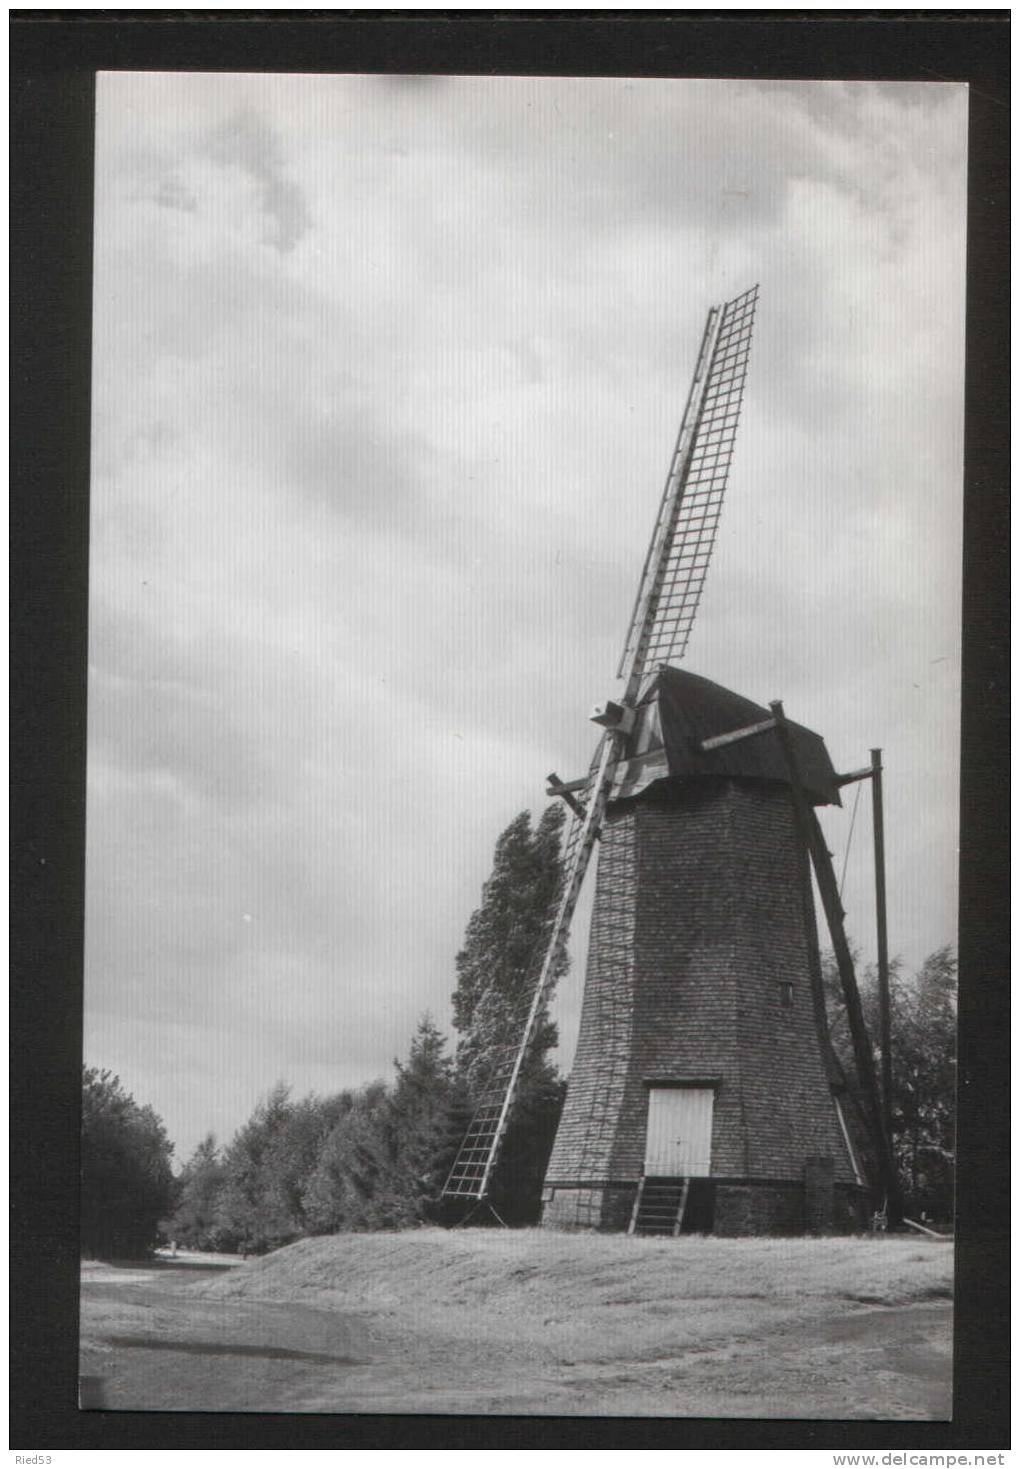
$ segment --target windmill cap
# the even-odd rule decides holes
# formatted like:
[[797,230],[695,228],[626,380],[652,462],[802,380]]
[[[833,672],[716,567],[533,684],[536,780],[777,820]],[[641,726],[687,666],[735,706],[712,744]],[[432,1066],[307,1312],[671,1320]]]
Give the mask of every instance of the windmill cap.
[[[700,748],[704,741],[770,720],[772,711],[703,677],[666,665],[653,676],[642,698],[626,758],[626,766],[614,794],[619,796],[635,794],[663,775],[682,780],[726,776],[790,783],[789,767],[774,728],[707,751]],[[812,804],[841,804],[837,776],[821,736],[792,721],[787,721],[801,781]]]

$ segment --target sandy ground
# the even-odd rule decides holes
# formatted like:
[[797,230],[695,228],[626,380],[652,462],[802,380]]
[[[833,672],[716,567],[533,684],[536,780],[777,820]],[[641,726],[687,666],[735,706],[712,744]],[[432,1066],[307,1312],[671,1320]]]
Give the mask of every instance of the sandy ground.
[[83,1406],[136,1409],[307,1412],[450,1413],[942,1420],[951,1416],[951,1249],[944,1244],[910,1239],[747,1241],[698,1240],[662,1241],[518,1231],[419,1232],[309,1240],[250,1263],[183,1256],[144,1268],[86,1265],[83,1269],[82,1358]]

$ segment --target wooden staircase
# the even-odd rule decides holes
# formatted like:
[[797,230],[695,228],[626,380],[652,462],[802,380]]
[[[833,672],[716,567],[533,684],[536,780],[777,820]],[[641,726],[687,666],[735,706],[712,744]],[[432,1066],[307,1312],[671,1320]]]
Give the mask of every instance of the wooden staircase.
[[675,1237],[681,1233],[689,1189],[690,1180],[686,1178],[656,1177],[643,1177],[640,1181],[629,1228],[631,1235]]

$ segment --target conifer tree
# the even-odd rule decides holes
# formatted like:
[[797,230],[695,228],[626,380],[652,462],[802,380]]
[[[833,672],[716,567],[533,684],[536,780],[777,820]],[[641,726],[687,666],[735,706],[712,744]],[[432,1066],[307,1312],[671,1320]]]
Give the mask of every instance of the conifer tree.
[[398,1181],[399,1215],[412,1223],[431,1217],[450,1166],[458,1139],[454,1108],[454,1065],[446,1053],[446,1040],[427,1012],[420,1020],[405,1063],[395,1062],[397,1077],[390,1099],[390,1119],[393,1141],[393,1175]]
[[338,1114],[320,1146],[314,1167],[305,1183],[302,1194],[302,1206],[309,1231],[315,1235],[372,1227],[373,1202],[380,1170],[380,1114],[387,1106],[388,1088],[380,1079],[358,1089],[344,1091],[338,1098]]
[[167,1227],[168,1238],[195,1249],[206,1250],[229,1249],[234,1241],[224,1237],[220,1220],[219,1197],[225,1181],[225,1170],[215,1136],[210,1132],[198,1145],[184,1166],[178,1182],[176,1207]]
[[250,1119],[235,1135],[223,1157],[225,1180],[219,1194],[218,1223],[224,1237],[231,1237],[243,1251],[261,1252],[289,1242],[309,1232],[304,1207],[305,1188],[317,1165],[325,1136],[330,1132],[341,1106],[338,1097],[322,1098],[311,1095],[297,1102],[291,1100],[289,1087],[281,1081],[257,1105]]
[[266,1186],[266,1157],[274,1135],[283,1130],[290,1110],[289,1087],[281,1081],[258,1103],[250,1119],[238,1131],[224,1153],[225,1180],[219,1198],[218,1226],[244,1253],[259,1252],[282,1242],[289,1236],[287,1226]]
[[426,1013],[419,1022],[405,1062],[395,1061],[396,1079],[391,1088],[378,1081],[350,1096],[350,1103],[323,1144],[317,1164],[305,1190],[304,1201],[310,1226],[318,1232],[409,1227],[433,1218],[458,1139],[452,1101],[454,1086],[453,1065],[445,1052],[446,1040]]

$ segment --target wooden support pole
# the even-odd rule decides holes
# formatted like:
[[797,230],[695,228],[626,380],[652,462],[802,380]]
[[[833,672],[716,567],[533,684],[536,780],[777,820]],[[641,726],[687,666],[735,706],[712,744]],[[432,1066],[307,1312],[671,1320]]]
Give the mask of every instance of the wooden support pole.
[[892,1142],[892,1060],[890,983],[888,953],[884,839],[884,824],[881,749],[871,749],[873,823],[878,977],[880,1014],[880,1045],[881,1049],[883,1122],[887,1138]]
[[907,1218],[903,1218],[901,1222],[905,1225],[928,1236],[939,1239],[950,1239],[951,1236],[931,1229]]
[[901,1217],[898,1186],[888,1136],[884,1127],[882,1106],[873,1053],[865,1022],[850,949],[843,922],[844,916],[835,873],[820,825],[803,787],[795,750],[781,701],[769,704],[776,721],[777,732],[787,765],[796,821],[810,853],[840,977],[850,1030],[858,1076],[866,1095],[881,1185],[888,1213],[897,1219]]
[[645,1182],[645,1177],[642,1172],[638,1185],[627,1231],[628,1235],[635,1235],[637,1221],[639,1216]]

